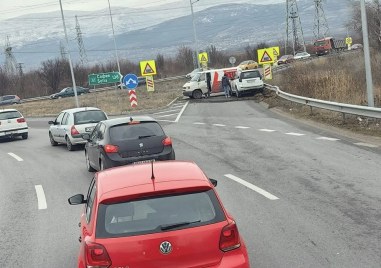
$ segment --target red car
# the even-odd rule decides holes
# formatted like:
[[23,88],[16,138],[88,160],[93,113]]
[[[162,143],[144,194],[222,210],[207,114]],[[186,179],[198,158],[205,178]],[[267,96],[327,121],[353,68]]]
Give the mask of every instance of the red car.
[[110,169],[96,173],[90,185],[86,199],[83,195],[76,195],[68,199],[70,204],[85,204],[80,223],[80,247],[77,267],[118,268],[195,268],[199,267],[220,268],[246,268],[250,267],[247,251],[234,220],[224,208],[214,188],[218,184],[215,180],[207,178],[203,172],[195,163],[178,161],[164,161],[124,166]]

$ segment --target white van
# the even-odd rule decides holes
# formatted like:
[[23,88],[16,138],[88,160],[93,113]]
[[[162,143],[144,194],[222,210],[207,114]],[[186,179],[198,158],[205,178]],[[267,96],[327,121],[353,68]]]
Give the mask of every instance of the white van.
[[199,72],[188,82],[183,86],[183,95],[186,96],[197,99],[201,99],[204,95],[208,93],[207,80],[207,76],[211,75],[210,76],[211,88],[211,93],[218,93],[223,91],[221,84],[221,79],[225,73],[229,78],[229,79],[233,79],[236,75],[237,67],[233,67],[231,68],[227,68],[210,70]]

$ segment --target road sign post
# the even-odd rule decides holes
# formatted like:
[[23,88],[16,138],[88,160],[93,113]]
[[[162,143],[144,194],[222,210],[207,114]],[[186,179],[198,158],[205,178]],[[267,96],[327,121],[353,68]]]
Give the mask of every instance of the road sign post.
[[119,83],[122,77],[122,75],[118,72],[110,72],[108,73],[104,73],[92,74],[88,75],[88,80],[89,86],[94,86],[104,84],[112,84]]
[[232,56],[232,57],[229,58],[229,62],[231,63],[232,67],[233,67],[236,61],[236,58]]

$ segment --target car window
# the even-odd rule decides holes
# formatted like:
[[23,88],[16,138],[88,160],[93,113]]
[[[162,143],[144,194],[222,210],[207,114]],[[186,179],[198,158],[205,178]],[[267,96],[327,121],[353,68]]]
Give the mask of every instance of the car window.
[[4,120],[18,118],[22,117],[22,115],[17,111],[7,111],[3,112],[0,112],[0,120]]
[[4,100],[11,100],[15,98],[14,96],[4,96]]
[[102,238],[128,236],[164,232],[166,231],[165,227],[174,224],[187,222],[190,223],[175,229],[182,229],[211,224],[225,220],[224,214],[213,190],[188,193],[176,195],[153,197],[142,199],[134,200],[127,202],[111,204],[100,204],[98,212],[97,223],[96,236]]
[[68,125],[68,123],[69,113],[65,113],[62,120],[62,125]]
[[74,113],[74,124],[77,125],[93,123],[98,123],[99,121],[106,120],[107,118],[104,112],[99,110],[90,110],[86,111],[83,111]]
[[261,77],[259,72],[257,71],[253,71],[249,72],[242,72],[241,74],[241,78],[244,79],[256,78],[260,78]]
[[126,140],[139,139],[140,136],[163,136],[165,135],[160,125],[156,122],[142,122],[138,124],[129,124],[117,125],[110,128],[109,132],[111,141],[119,141]]
[[90,187],[87,199],[86,210],[86,218],[87,222],[90,222],[92,212],[94,203],[95,196],[96,190],[95,180],[93,180],[92,185]]
[[61,124],[64,114],[63,111],[62,114],[61,112],[57,118],[56,117],[56,122],[60,124]]

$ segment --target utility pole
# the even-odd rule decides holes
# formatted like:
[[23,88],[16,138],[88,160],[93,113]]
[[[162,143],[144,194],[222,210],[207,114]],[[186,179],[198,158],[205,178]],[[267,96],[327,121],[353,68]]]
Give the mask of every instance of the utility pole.
[[329,36],[329,29],[328,24],[324,11],[323,7],[322,0],[314,0],[315,2],[315,12],[314,27],[314,31],[315,39],[325,38],[328,34]]
[[78,18],[79,17],[75,16],[76,22],[76,27],[75,27],[77,35],[77,41],[79,49],[80,59],[82,65],[83,65],[88,62],[86,52],[83,41],[81,29],[79,23]]
[[365,66],[366,74],[367,94],[368,106],[373,107],[374,107],[373,83],[372,78],[371,66],[370,55],[369,42],[368,35],[367,16],[366,11],[365,0],[360,1],[361,5],[361,9],[362,27],[363,38],[364,48],[364,52]]
[[119,59],[119,57],[116,43],[115,34],[113,21],[111,9],[110,0],[108,0],[109,10],[110,17],[112,29],[113,37],[114,46],[116,58],[117,62],[118,72],[121,73]]
[[77,108],[80,107],[79,104],[77,92],[75,79],[73,67],[70,53],[69,48],[69,44],[66,27],[63,10],[61,0],[59,0],[60,7],[61,11],[61,14],[63,25],[65,36],[67,51],[67,52],[69,63],[71,74],[72,81],[73,85],[73,89],[75,97],[76,106]]
[[[200,68],[200,63],[198,59],[199,50],[198,45],[197,33],[196,31],[194,15],[193,4],[194,4],[200,0],[196,0],[192,2],[192,0],[190,0],[191,11],[192,19],[193,28],[194,36],[194,42],[196,55],[195,59],[196,57],[197,68]],[[196,64],[195,65],[196,67]]]
[[287,15],[286,20],[286,35],[285,50],[285,54],[287,54],[287,50],[290,40],[294,41],[293,42],[292,47],[293,45],[293,50],[294,56],[296,52],[305,51],[306,51],[305,43],[303,33],[301,22],[298,9],[297,0],[286,0],[286,6],[287,4],[286,11]]

